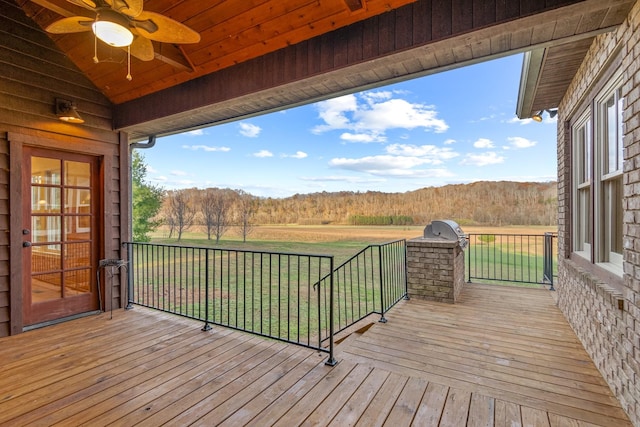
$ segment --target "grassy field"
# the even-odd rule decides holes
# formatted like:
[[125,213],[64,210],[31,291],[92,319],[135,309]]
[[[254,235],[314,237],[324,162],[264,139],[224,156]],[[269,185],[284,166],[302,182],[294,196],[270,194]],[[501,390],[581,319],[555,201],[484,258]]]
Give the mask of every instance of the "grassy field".
[[[245,244],[233,229],[223,237],[217,246],[215,240],[207,241],[205,232],[197,231],[189,231],[184,233],[180,245],[204,246],[273,252],[300,253],[309,253],[335,256],[337,265],[368,245],[388,242],[400,239],[409,239],[419,237],[423,234],[424,226],[375,226],[321,225],[314,226],[284,225],[267,225],[254,227]],[[557,231],[556,227],[546,226],[516,226],[494,227],[465,226],[462,230],[466,233],[502,234],[535,234],[540,235],[550,231]],[[177,238],[168,239],[168,230],[161,229],[152,235],[152,242],[157,243],[177,244]]]

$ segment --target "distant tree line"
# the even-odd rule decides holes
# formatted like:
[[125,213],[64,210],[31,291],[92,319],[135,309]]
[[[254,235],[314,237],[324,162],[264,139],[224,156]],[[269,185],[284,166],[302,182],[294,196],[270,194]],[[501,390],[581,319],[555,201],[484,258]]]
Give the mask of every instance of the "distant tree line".
[[413,217],[405,215],[351,215],[348,219],[350,225],[414,225]]
[[[373,191],[363,192],[326,192],[307,194],[299,194],[286,198],[260,198],[254,219],[257,224],[370,224],[378,222],[372,218],[390,217],[397,225],[418,224],[426,224],[435,219],[453,219],[463,225],[557,225],[557,182],[537,183],[526,183],[506,181],[483,181],[469,184],[462,184],[423,188],[418,190],[401,193],[386,193]],[[384,223],[388,225],[389,219],[383,219]]]
[[360,192],[345,191],[328,193],[297,194],[286,198],[259,198],[244,191],[221,188],[166,190],[146,182],[146,167],[143,156],[134,150],[132,158],[133,216],[133,238],[137,241],[148,241],[153,230],[162,225],[168,229],[168,237],[181,240],[185,231],[193,229],[206,232],[209,241],[215,238],[216,244],[230,228],[235,228],[245,241],[256,224],[309,224],[394,225],[427,224],[435,219],[452,219],[463,225],[557,225],[557,188],[555,182],[541,183],[497,182],[489,181],[424,188],[406,193]]
[[285,198],[260,198],[240,190],[214,188],[200,189],[195,188],[165,191],[161,208],[156,217],[149,221],[155,224],[161,223],[168,228],[170,238],[181,239],[184,232],[188,230],[204,231],[209,239],[218,241],[230,228],[235,228],[245,241],[256,224],[340,224],[363,225],[402,225],[427,224],[435,219],[452,219],[463,225],[553,225],[557,223],[557,190],[555,182],[541,183],[502,182],[481,182],[425,188],[405,193],[361,192],[345,192],[298,194]]
[[195,228],[206,233],[209,240],[215,239],[217,244],[224,234],[232,227],[236,227],[245,242],[253,227],[253,217],[259,202],[258,198],[240,190],[212,188],[203,189],[191,188],[192,189],[170,190],[165,193],[163,205],[158,215],[157,220],[168,228],[169,233],[168,238],[175,238],[180,241],[185,231]]

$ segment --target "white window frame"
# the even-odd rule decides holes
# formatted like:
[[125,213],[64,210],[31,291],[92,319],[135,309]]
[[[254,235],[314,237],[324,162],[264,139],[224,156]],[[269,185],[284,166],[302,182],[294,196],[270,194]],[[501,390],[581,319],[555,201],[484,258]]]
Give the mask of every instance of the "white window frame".
[[573,156],[573,198],[574,202],[573,215],[573,247],[575,253],[587,259],[591,258],[592,227],[591,200],[593,196],[592,181],[592,160],[593,146],[591,134],[592,130],[590,112],[586,111],[576,122],[572,128]]
[[[623,207],[622,203],[623,191],[623,123],[622,119],[623,101],[621,94],[622,79],[619,73],[603,89],[595,101],[596,122],[595,131],[597,145],[595,149],[597,160],[595,164],[595,171],[597,184],[595,195],[595,233],[597,244],[595,254],[595,263],[617,274],[622,276],[623,250],[622,242],[623,226]],[[608,107],[608,103],[613,97],[613,104]],[[613,128],[609,125],[611,120],[614,124]]]
[[618,71],[594,98],[589,108],[576,119],[571,127],[572,149],[572,193],[573,201],[572,217],[573,253],[619,276],[623,274],[623,162],[623,116],[624,100],[621,95],[622,75]]

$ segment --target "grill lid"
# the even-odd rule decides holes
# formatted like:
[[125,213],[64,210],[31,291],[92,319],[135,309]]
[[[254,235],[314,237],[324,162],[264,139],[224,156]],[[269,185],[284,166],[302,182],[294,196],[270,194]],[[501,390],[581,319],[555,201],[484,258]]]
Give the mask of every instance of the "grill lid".
[[467,239],[460,226],[454,220],[433,220],[430,224],[425,227],[423,237],[429,239],[438,239],[452,241],[458,241],[463,249],[467,246]]

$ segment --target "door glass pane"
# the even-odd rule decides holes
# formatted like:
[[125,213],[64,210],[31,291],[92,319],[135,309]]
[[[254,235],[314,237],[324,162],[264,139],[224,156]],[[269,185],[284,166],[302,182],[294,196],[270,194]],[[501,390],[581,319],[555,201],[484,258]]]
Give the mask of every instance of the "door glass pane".
[[50,300],[58,299],[62,297],[61,290],[61,273],[51,273],[49,274],[35,274],[32,276],[31,293],[33,303],[42,302]]
[[65,272],[64,275],[65,290],[64,291],[66,297],[77,295],[90,292],[90,279],[91,275],[89,269],[81,269],[83,270],[69,271]]
[[61,200],[61,192],[60,188],[50,187],[32,186],[31,193],[32,213],[45,213],[60,212]]
[[69,243],[65,245],[65,268],[67,269],[81,267],[90,267],[90,243],[86,243]]
[[41,216],[32,216],[31,237],[31,242],[34,243],[57,242],[61,241],[61,216],[53,216],[43,215]]
[[77,213],[88,214],[91,212],[90,208],[91,206],[90,189],[77,189],[74,188],[70,189],[65,189],[65,213]]
[[65,185],[69,186],[90,187],[90,164],[88,163],[71,161],[65,161]]
[[70,241],[89,240],[91,236],[90,237],[91,225],[91,216],[81,216],[65,216],[65,235],[64,240],[68,242]]
[[62,269],[61,245],[50,245],[46,246],[33,246],[31,253],[32,272],[35,274],[60,270]]
[[56,159],[37,157],[31,157],[31,182],[34,184],[44,184],[59,185],[61,177],[61,160]]

